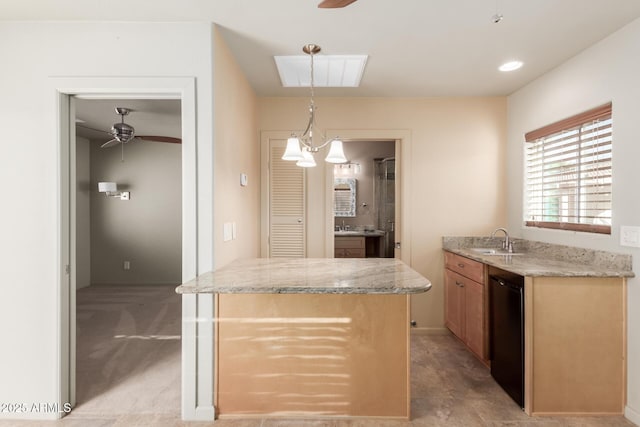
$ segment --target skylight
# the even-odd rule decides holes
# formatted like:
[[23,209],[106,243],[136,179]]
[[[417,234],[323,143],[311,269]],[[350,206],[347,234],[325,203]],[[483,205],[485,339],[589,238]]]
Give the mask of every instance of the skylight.
[[[366,55],[318,55],[314,57],[314,87],[358,87],[362,77],[368,56]],[[283,87],[310,87],[310,57],[307,55],[297,55],[293,56],[274,56]]]

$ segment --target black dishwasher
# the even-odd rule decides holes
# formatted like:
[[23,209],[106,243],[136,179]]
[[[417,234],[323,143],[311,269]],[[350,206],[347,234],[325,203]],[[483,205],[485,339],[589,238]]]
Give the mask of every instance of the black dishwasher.
[[505,273],[490,275],[490,345],[491,375],[522,409],[524,405],[524,280],[522,276],[514,275],[504,272]]

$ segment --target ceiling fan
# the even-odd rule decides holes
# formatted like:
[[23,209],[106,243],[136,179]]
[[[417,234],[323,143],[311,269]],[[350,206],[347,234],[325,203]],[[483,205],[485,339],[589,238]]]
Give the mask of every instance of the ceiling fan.
[[[124,122],[124,117],[134,110],[123,107],[115,107],[115,113],[121,116],[121,121],[114,124],[109,131],[103,131],[99,130],[99,132],[104,132],[109,134],[114,138],[101,145],[101,148],[106,148],[114,146],[118,144],[123,144],[137,140],[144,140],[161,142],[174,143],[180,144],[182,142],[180,138],[151,135],[136,135],[134,127]],[[81,125],[77,125],[92,130],[98,130]]]
[[318,4],[318,8],[341,8],[345,7],[354,2],[358,0],[323,0]]

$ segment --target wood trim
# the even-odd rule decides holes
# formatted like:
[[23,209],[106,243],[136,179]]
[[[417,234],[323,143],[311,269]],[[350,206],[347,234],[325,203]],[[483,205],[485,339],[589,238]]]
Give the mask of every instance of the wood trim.
[[538,221],[526,221],[525,226],[541,228],[556,229],[572,231],[584,232],[588,232],[602,234],[611,234],[611,225],[582,224],[560,222]]
[[584,123],[611,116],[612,112],[612,102],[592,109],[564,119],[529,132],[525,134],[525,142],[531,142],[543,137],[576,127]]

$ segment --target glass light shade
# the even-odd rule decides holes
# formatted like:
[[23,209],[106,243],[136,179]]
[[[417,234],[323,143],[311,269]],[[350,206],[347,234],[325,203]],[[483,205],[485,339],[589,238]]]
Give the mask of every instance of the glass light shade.
[[282,158],[283,160],[300,161],[304,159],[304,156],[300,148],[299,138],[295,137],[291,137],[287,139],[287,144],[285,152]]
[[343,144],[341,140],[334,139],[331,143],[330,150],[325,160],[330,163],[343,163],[347,162],[343,149]]
[[116,192],[117,190],[117,184],[114,182],[99,182],[98,185],[98,191],[101,192]]
[[316,163],[312,153],[305,149],[305,150],[302,151],[303,159],[298,161],[295,165],[302,167],[315,167]]

